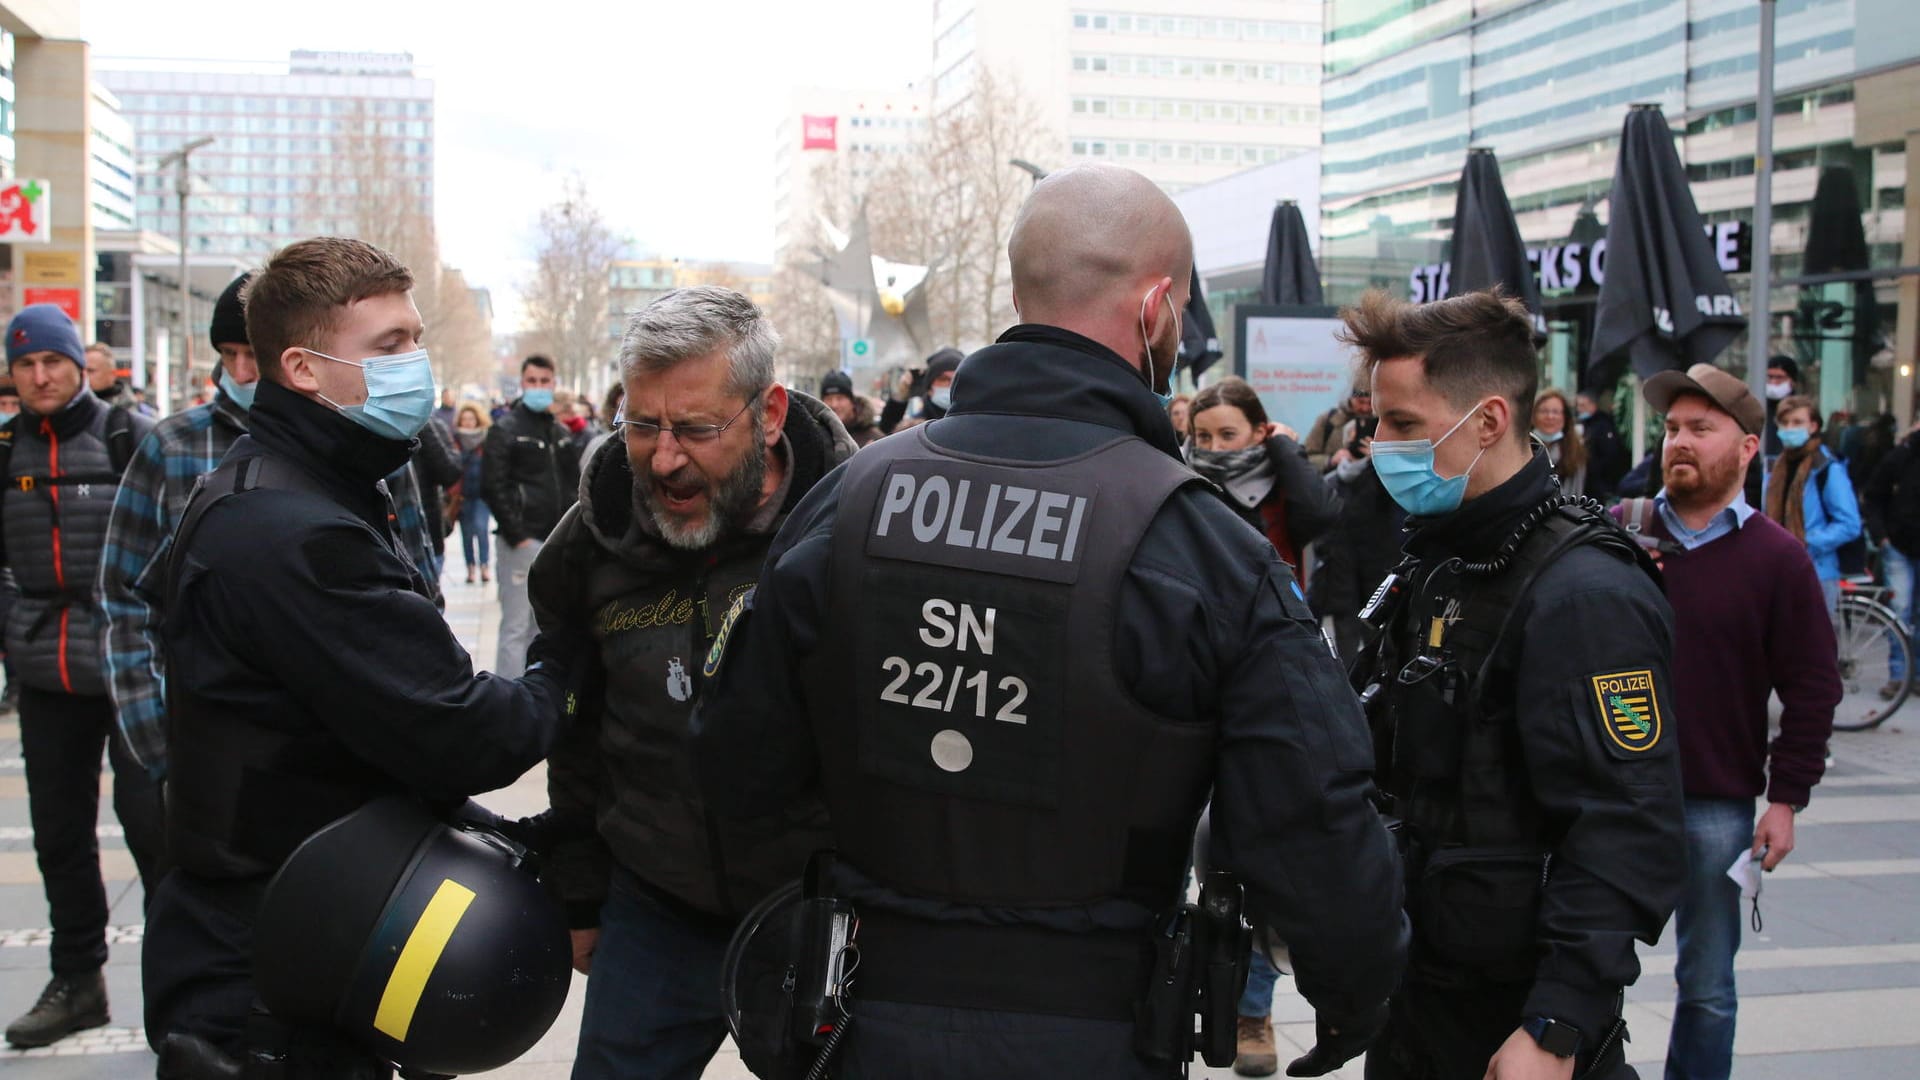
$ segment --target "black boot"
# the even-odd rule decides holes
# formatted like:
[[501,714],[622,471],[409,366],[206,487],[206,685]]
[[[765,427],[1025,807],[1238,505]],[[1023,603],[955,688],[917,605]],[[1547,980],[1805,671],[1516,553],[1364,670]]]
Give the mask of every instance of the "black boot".
[[102,972],[96,970],[86,975],[53,977],[32,1009],[14,1021],[5,1031],[6,1041],[14,1047],[25,1049],[49,1045],[75,1032],[106,1025],[110,1019],[106,989]]

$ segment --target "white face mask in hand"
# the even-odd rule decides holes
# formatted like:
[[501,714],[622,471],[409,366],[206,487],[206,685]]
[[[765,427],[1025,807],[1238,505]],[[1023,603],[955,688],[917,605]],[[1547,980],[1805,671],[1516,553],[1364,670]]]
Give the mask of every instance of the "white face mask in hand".
[[1751,925],[1755,933],[1761,932],[1762,924],[1759,908],[1759,902],[1763,881],[1763,864],[1767,849],[1763,848],[1759,856],[1755,856],[1750,849],[1743,849],[1727,871],[1727,876],[1739,885],[1741,898],[1751,903]]

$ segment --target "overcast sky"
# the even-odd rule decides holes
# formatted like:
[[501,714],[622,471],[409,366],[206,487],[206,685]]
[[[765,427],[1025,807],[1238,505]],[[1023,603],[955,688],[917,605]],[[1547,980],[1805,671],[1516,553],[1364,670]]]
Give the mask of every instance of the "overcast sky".
[[660,0],[428,3],[417,0],[334,0],[320,5],[282,5],[250,0],[85,0],[87,32],[96,56],[283,62],[291,49],[411,51],[422,74],[436,82],[436,204],[443,259],[467,272],[469,282],[493,288],[502,332],[519,310],[510,294],[527,274],[533,219],[565,173],[578,171],[615,229],[645,251],[686,258],[767,261],[771,254],[771,165],[773,128],[796,84],[896,87],[922,78],[930,53],[928,0]]

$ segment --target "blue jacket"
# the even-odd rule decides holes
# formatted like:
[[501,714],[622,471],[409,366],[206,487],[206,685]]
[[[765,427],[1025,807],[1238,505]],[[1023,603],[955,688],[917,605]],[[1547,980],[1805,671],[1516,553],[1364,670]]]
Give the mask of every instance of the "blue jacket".
[[1804,494],[1804,514],[1806,542],[1820,579],[1824,581],[1838,580],[1842,576],[1837,552],[1844,545],[1862,535],[1862,520],[1859,505],[1848,474],[1842,462],[1823,446],[1819,450],[1820,458],[1806,484]]

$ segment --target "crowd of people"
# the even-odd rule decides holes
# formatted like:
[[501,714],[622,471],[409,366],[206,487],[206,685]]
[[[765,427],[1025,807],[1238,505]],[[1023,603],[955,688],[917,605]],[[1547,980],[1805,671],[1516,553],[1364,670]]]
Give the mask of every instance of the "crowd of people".
[[[106,898],[95,831],[102,754],[145,895],[144,1024],[164,1078],[235,1075],[242,1061],[273,1059],[291,1076],[384,1077],[395,1049],[336,1008],[323,1023],[261,1007],[254,925],[274,872],[324,826],[393,795],[533,848],[588,989],[573,1076],[697,1078],[730,1030],[719,975],[749,916],[794,878],[858,911],[857,1025],[825,1041],[839,1075],[1176,1077],[1193,1054],[1189,999],[1168,1015],[1141,1004],[1148,987],[1244,964],[1219,1012],[1240,1074],[1278,1070],[1270,1013],[1282,968],[1316,1009],[1318,1044],[1288,1072],[1323,1076],[1371,1047],[1370,1078],[1627,1076],[1621,994],[1640,974],[1634,947],[1676,927],[1679,991],[1666,1075],[1724,1078],[1731,1064],[1741,854],[1775,868],[1821,774],[1840,684],[1827,612],[1869,547],[1910,614],[1920,550],[1920,436],[1826,422],[1784,358],[1763,404],[1735,377],[1704,364],[1644,384],[1665,436],[1639,477],[1601,397],[1541,388],[1528,312],[1492,290],[1418,306],[1372,292],[1341,315],[1359,367],[1350,395],[1298,435],[1234,376],[1174,396],[1192,239],[1166,195],[1128,170],[1085,166],[1037,183],[1008,248],[1021,323],[971,356],[943,348],[869,400],[839,371],[806,392],[774,378],[780,335],[746,296],[718,286],[676,290],[628,319],[617,386],[599,403],[563,390],[550,358],[527,355],[509,403],[437,393],[407,269],[366,243],[327,237],[292,244],[222,293],[209,329],[220,372],[207,401],[156,423],[51,305],[21,309],[5,340],[17,414],[0,429],[8,687],[16,685],[36,849],[52,918],[51,981],[5,1038],[30,1048],[106,1022]],[[479,671],[440,617],[455,528],[468,585],[498,589],[498,653]],[[1258,938],[1219,936],[1205,966],[1183,960],[1194,866],[1212,889],[1230,871]],[[468,801],[545,761],[550,811],[504,824]],[[792,1062],[795,1046],[761,1047],[732,1018],[750,1067]],[[490,987],[447,984],[442,996],[483,1009]]]

